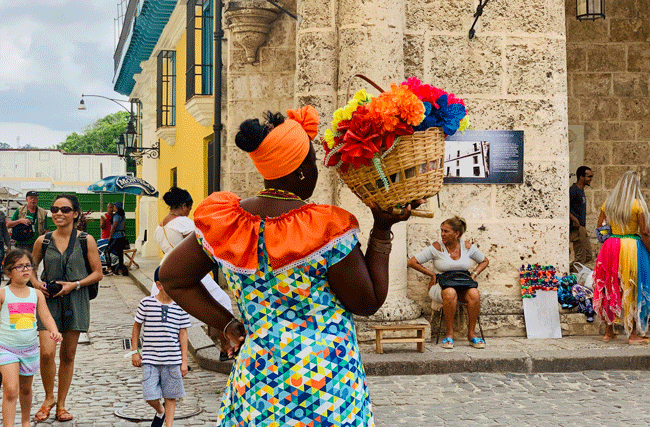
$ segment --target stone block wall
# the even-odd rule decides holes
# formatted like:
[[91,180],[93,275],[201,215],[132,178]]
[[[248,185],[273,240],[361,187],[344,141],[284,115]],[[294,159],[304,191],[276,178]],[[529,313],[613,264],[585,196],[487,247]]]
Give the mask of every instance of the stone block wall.
[[[411,256],[439,238],[439,225],[445,219],[457,214],[467,220],[468,230],[464,238],[473,241],[490,260],[489,268],[478,278],[484,306],[494,320],[482,324],[489,334],[521,335],[523,322],[517,270],[524,263],[554,264],[561,271],[568,267],[568,182],[567,86],[564,0],[539,1],[533,8],[527,1],[489,2],[476,26],[476,36],[471,41],[468,36],[477,2],[470,0],[444,2],[425,0],[407,0],[404,36],[405,76],[418,76],[424,81],[461,96],[465,101],[469,117],[475,129],[498,130],[523,130],[525,135],[524,156],[524,183],[515,185],[445,185],[440,193],[440,209],[436,199],[429,203],[436,214],[433,220],[411,219],[408,227],[407,256]],[[408,296],[418,302],[426,314],[431,311],[426,293],[427,277],[410,270],[408,277]]]
[[650,146],[650,18],[650,0],[621,0],[607,2],[606,20],[580,22],[575,19],[575,0],[566,0],[567,57],[569,125],[584,125],[584,164],[591,167],[595,174],[591,187],[585,189],[587,200],[587,230],[595,229],[600,208],[624,171],[635,170],[640,173],[646,201],[650,195],[650,166],[648,162],[648,153]]
[[[278,18],[272,22],[268,40],[259,47],[256,63],[247,63],[245,50],[238,44],[230,31],[226,30],[227,46],[227,58],[224,65],[225,89],[226,96],[224,122],[225,136],[225,146],[222,152],[222,187],[224,191],[231,191],[244,199],[263,189],[263,181],[247,153],[235,146],[235,137],[242,122],[247,119],[258,118],[262,121],[264,113],[268,110],[285,114],[287,109],[294,108],[294,79],[296,63],[295,45],[296,27],[295,21],[286,14],[280,14]],[[289,10],[295,10],[295,1],[283,2],[283,6]]]
[[[302,19],[297,26],[284,15],[274,23],[270,40],[263,46],[271,55],[260,54],[260,64],[246,65],[237,46],[229,42],[228,71],[226,188],[246,197],[261,187],[261,180],[246,155],[234,147],[234,135],[241,121],[275,105],[280,109],[312,103],[321,113],[321,134],[329,125],[333,111],[345,102],[348,81],[354,73],[363,73],[384,87],[411,75],[463,97],[475,129],[508,129],[525,131],[524,184],[512,185],[446,185],[440,193],[440,209],[434,199],[428,204],[436,213],[434,220],[412,218],[406,226],[395,227],[388,301],[372,320],[408,320],[430,311],[425,278],[405,268],[407,258],[438,239],[440,221],[456,214],[466,217],[469,227],[467,234],[492,261],[488,270],[479,280],[487,307],[500,307],[493,320],[483,325],[488,331],[520,334],[522,320],[518,284],[518,268],[522,263],[539,262],[566,269],[568,262],[568,165],[565,0],[548,0],[533,7],[524,0],[489,3],[477,25],[475,39],[467,38],[476,5],[474,0],[435,1],[429,0],[406,0],[397,3],[384,0],[303,0],[295,5]],[[360,218],[363,244],[372,223],[368,209],[361,205],[331,170],[323,172],[314,201],[340,204]],[[352,87],[369,87],[361,81]]]

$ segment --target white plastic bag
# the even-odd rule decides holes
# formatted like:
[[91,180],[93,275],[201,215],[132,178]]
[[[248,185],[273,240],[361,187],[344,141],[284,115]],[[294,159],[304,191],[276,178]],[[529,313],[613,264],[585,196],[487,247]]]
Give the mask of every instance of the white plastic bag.
[[[586,286],[593,289],[593,282],[592,275],[593,271],[587,267],[578,262],[574,262],[574,269],[577,271],[576,276],[577,282]],[[591,283],[591,286],[587,286],[588,279]]]
[[429,295],[433,302],[440,303],[444,302],[443,301],[441,293],[441,288],[440,286],[437,282],[436,284],[432,286],[429,290]]
[[588,288],[593,291],[594,277],[594,272],[592,272],[592,273],[588,275],[585,281],[584,286]]

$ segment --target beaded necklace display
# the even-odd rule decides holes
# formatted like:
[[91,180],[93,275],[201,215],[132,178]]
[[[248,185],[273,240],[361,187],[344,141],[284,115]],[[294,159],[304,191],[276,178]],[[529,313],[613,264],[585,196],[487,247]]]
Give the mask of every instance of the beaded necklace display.
[[256,194],[257,197],[261,197],[282,200],[290,200],[303,201],[300,197],[295,194],[288,191],[278,189],[269,188],[262,190]]

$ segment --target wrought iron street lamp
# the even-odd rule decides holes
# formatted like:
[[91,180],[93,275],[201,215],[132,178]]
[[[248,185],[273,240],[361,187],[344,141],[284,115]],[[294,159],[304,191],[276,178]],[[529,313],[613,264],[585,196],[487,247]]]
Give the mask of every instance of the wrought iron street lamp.
[[133,120],[130,120],[127,126],[126,130],[123,134],[125,138],[126,144],[126,148],[129,150],[134,150],[136,147],[136,139],[137,133],[134,125]]
[[[117,144],[117,153],[120,158],[124,158],[125,160],[129,157],[133,158],[137,164],[141,164],[143,156],[154,159],[159,158],[160,154],[160,147],[158,142],[154,143],[151,147],[137,147],[138,133],[135,126],[136,118],[133,112],[133,103],[138,102],[137,98],[129,101],[115,99],[99,95],[88,95],[82,94],[82,98],[78,107],[79,110],[85,110],[86,108],[83,97],[97,97],[109,100],[119,105],[129,113],[129,120],[126,131],[120,135]],[[121,102],[131,102],[131,110],[127,109]]]
[[127,109],[124,105],[120,104],[123,103],[130,102],[127,100],[121,100],[107,97],[100,95],[90,95],[82,94],[82,98],[78,107],[79,110],[86,110],[85,102],[83,98],[86,97],[97,97],[109,100],[117,104],[131,115],[132,118],[133,114],[132,110]]
[[125,139],[124,134],[120,134],[116,145],[117,147],[117,153],[120,158],[126,158],[126,152]]
[[577,0],[576,7],[576,16],[578,20],[595,20],[601,18],[605,19],[605,0]]

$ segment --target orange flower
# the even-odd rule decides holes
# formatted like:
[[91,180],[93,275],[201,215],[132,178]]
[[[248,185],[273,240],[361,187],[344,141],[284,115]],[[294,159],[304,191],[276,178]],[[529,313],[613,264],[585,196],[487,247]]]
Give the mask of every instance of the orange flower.
[[423,120],[425,111],[423,103],[418,98],[406,85],[401,85],[391,84],[391,94],[395,103],[399,108],[399,117],[405,122],[410,125],[415,126],[419,124]]
[[379,116],[381,121],[382,131],[387,132],[392,132],[399,121],[399,107],[389,95],[389,92],[386,92],[375,98],[373,98],[368,107],[368,110]]

